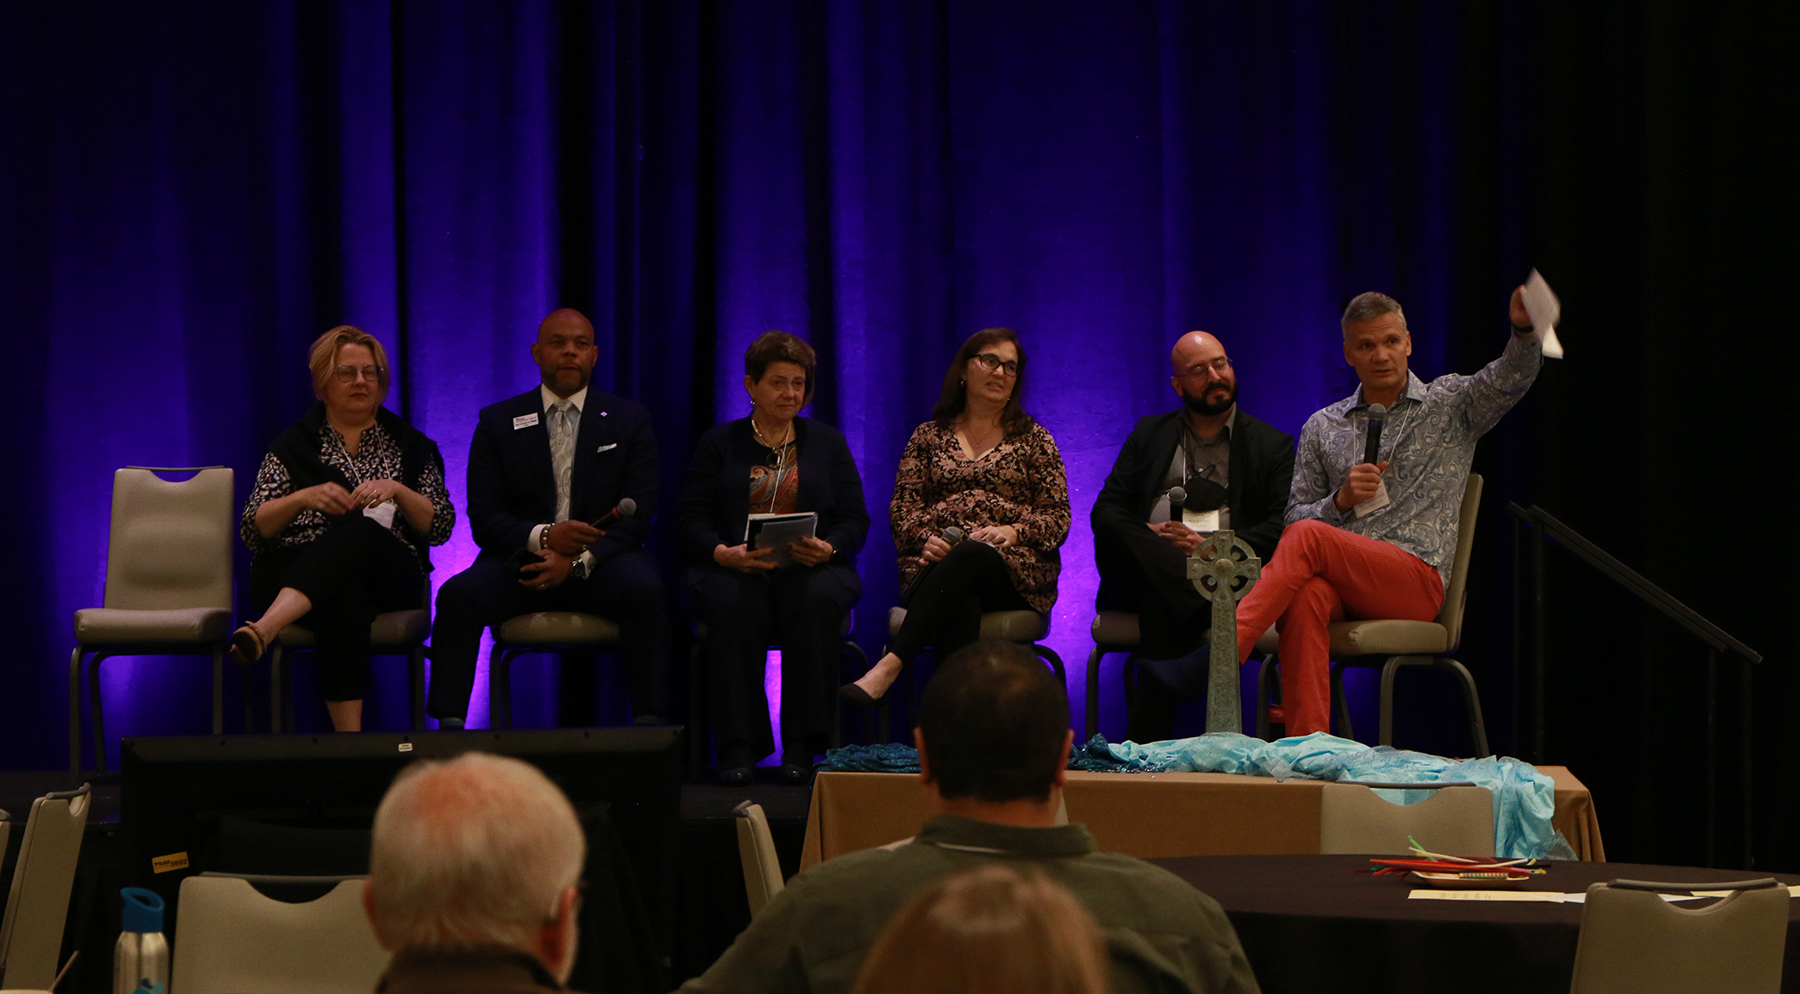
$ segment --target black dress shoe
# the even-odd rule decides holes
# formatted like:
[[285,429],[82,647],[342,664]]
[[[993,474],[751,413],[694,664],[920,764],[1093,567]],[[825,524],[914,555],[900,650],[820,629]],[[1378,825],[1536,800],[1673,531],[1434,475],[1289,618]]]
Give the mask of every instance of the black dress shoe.
[[777,776],[781,783],[793,786],[803,786],[810,782],[812,775],[812,768],[810,763],[805,764],[790,762],[784,762],[779,768]]
[[721,785],[731,787],[742,787],[750,785],[754,778],[754,768],[749,766],[722,768],[719,773],[719,781]]
[[853,707],[863,710],[874,710],[884,705],[886,701],[885,695],[880,698],[873,697],[855,683],[850,683],[839,686],[838,693],[841,701]]

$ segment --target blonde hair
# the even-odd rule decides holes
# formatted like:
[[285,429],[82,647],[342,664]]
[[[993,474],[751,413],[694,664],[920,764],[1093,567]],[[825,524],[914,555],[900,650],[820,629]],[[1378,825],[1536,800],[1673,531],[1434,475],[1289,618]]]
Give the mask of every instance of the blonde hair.
[[911,994],[923,991],[975,994],[1100,994],[1107,989],[1107,962],[1098,930],[1090,916],[1068,890],[1033,870],[1022,874],[1004,866],[991,865],[947,877],[915,897],[888,922],[863,963],[852,994]]
[[553,917],[562,892],[579,880],[585,857],[585,840],[573,807],[560,789],[534,767],[517,759],[469,752],[449,761],[420,761],[401,771],[379,806],[373,825],[369,883],[375,931],[385,948],[460,948],[487,945],[521,948]]
[[339,351],[346,345],[359,345],[369,348],[379,369],[377,403],[385,401],[392,376],[385,349],[375,337],[354,326],[340,325],[329,330],[316,339],[310,348],[309,361],[315,395],[320,400],[324,399],[325,386],[332,375]]

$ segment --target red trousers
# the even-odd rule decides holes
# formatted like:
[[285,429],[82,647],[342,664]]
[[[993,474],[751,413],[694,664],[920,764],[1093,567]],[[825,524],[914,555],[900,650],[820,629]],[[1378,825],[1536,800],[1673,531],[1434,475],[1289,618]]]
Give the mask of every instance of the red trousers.
[[1241,663],[1268,627],[1278,625],[1280,666],[1286,734],[1292,736],[1330,730],[1329,623],[1349,619],[1435,620],[1446,594],[1439,572],[1421,559],[1390,544],[1349,532],[1310,518],[1286,527],[1274,555],[1251,592],[1237,606],[1238,643]]

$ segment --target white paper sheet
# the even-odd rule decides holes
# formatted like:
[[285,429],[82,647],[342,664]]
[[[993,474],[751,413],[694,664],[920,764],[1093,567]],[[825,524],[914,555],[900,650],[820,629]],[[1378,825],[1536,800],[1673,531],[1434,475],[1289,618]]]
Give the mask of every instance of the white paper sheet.
[[1524,287],[1523,302],[1529,314],[1535,334],[1541,342],[1542,354],[1549,358],[1563,358],[1564,352],[1555,332],[1555,325],[1560,321],[1560,302],[1539,272],[1533,268]]

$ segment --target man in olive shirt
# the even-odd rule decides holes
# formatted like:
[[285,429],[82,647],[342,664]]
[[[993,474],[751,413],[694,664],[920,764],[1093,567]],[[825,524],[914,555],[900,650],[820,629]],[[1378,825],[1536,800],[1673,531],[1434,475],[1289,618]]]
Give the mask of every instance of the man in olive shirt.
[[915,735],[930,818],[917,838],[829,861],[792,879],[709,970],[680,988],[687,992],[850,992],[870,947],[889,918],[917,891],[954,872],[994,863],[1038,871],[1069,890],[1094,917],[1110,956],[1109,988],[1116,991],[1258,992],[1258,988],[1231,924],[1216,901],[1167,872],[1129,856],[1097,852],[1093,837],[1081,824],[1056,825],[1072,738],[1065,693],[1024,646],[984,640],[961,650],[947,660],[924,694]]

